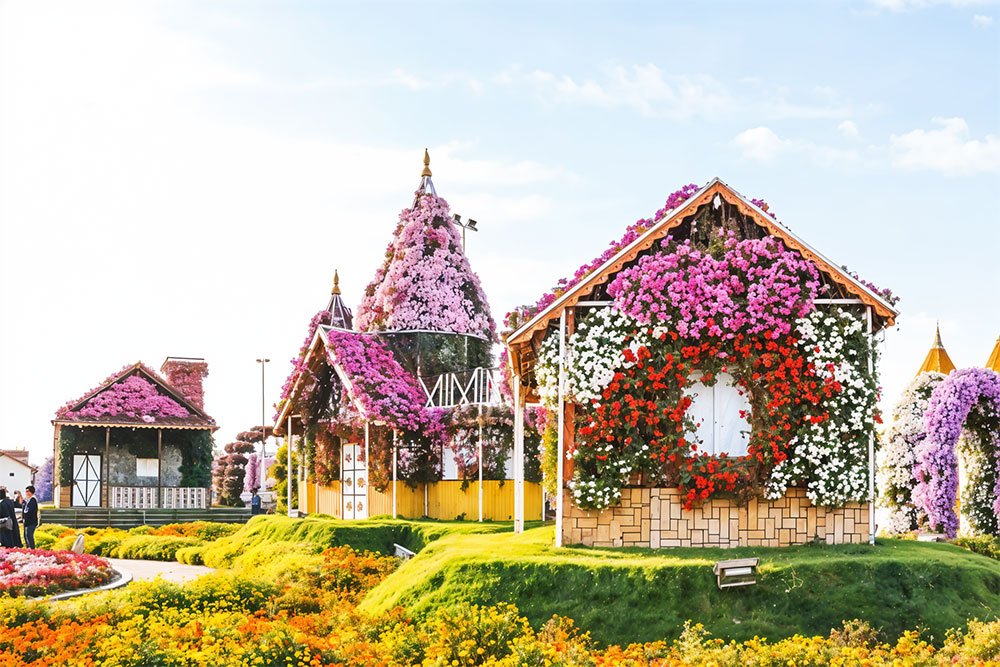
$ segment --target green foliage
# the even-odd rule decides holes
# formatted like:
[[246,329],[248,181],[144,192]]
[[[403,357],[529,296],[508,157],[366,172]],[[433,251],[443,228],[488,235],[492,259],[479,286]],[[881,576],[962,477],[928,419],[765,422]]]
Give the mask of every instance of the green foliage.
[[59,486],[68,486],[72,483],[73,467],[73,455],[76,443],[81,433],[81,429],[77,427],[64,425],[59,428],[59,459],[58,482]]
[[987,557],[1000,560],[1000,538],[992,535],[978,535],[972,536],[959,537],[951,541],[956,545]]
[[181,487],[208,487],[211,483],[211,472],[214,444],[214,439],[210,431],[204,430],[191,431],[192,435],[188,439],[186,446],[181,446],[182,462],[179,470],[181,475]]
[[[715,635],[740,640],[757,635],[775,639],[796,634],[824,634],[847,618],[863,618],[891,638],[914,626],[925,628],[940,641],[948,627],[961,627],[971,617],[993,619],[1000,608],[1000,564],[948,545],[896,540],[879,540],[877,545],[813,545],[797,547],[720,549],[702,548],[658,550],[636,549],[552,548],[552,528],[542,528],[519,535],[453,535],[431,544],[365,597],[360,609],[373,614],[401,605],[417,618],[428,616],[461,601],[485,605],[513,602],[535,628],[555,614],[568,616],[602,643],[623,643],[678,637],[685,621],[695,617]],[[756,586],[719,591],[712,569],[714,561],[753,556],[762,558]]]
[[[277,512],[287,514],[288,508],[287,498],[288,482],[288,445],[286,441],[277,451],[275,462],[268,471],[269,475],[277,481],[274,490],[277,502]],[[292,456],[292,507],[298,507],[298,478],[299,452],[293,451]]]
[[196,538],[186,537],[176,537],[145,535],[137,535],[129,537],[118,544],[113,551],[114,556],[120,558],[165,561],[174,561],[177,551],[184,547],[200,546],[202,542]]
[[541,470],[544,487],[547,493],[553,496],[557,494],[557,461],[558,440],[557,423],[554,419],[550,418],[547,423],[542,439]]

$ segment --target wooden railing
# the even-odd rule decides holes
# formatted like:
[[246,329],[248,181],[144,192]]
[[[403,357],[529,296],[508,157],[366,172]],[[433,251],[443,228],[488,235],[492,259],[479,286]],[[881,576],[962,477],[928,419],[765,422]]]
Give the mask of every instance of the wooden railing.
[[162,507],[166,509],[208,509],[208,494],[206,488],[198,487],[132,487],[123,487],[113,486],[109,488],[110,494],[110,507],[116,509],[148,509],[161,507],[158,497],[158,491],[162,493]]

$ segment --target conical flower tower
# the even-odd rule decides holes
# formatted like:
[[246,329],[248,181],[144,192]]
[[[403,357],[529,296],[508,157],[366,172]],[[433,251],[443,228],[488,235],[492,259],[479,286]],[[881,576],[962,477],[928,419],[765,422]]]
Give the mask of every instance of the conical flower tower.
[[986,364],[987,368],[1000,373],[1000,338],[999,336],[991,354]]
[[934,343],[927,355],[922,365],[916,375],[930,371],[942,373],[946,375],[951,373],[956,368],[944,347],[941,340],[939,324],[937,324]]
[[419,186],[412,206],[402,211],[383,263],[366,289],[357,314],[356,329],[366,332],[381,332],[408,369],[421,376],[492,365],[491,349],[496,337],[495,324],[478,277],[473,271],[463,250],[461,234],[454,223],[447,201],[437,195],[432,179],[429,154],[425,150],[424,165]]

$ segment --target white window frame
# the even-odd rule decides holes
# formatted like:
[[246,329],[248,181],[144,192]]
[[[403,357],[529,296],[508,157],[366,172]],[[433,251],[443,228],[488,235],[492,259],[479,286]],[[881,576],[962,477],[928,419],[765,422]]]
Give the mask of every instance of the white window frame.
[[[159,476],[159,460],[156,458],[140,458],[136,457],[136,477],[155,478]],[[150,468],[153,471],[150,473]]]
[[[742,436],[740,440],[742,447],[738,450],[725,452],[729,458],[734,458],[747,455],[748,451],[751,407],[746,393],[746,389],[740,386],[729,373],[718,373],[716,382],[711,386],[707,386],[701,383],[704,374],[696,370],[690,377],[700,386],[692,386],[685,389],[685,394],[693,399],[692,406],[688,408],[689,415],[694,402],[711,401],[712,411],[712,417],[711,442],[700,442],[698,448],[699,453],[715,456],[722,455],[721,447],[717,445],[722,441],[720,434],[720,429],[722,425],[718,411],[718,403],[717,390],[721,387],[734,390],[738,392],[746,405],[744,422],[747,427],[739,429]],[[704,428],[699,428],[694,435],[695,439],[704,438]]]

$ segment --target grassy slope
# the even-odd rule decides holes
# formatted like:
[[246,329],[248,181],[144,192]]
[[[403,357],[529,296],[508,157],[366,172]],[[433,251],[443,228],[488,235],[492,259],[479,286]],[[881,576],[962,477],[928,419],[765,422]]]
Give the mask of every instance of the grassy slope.
[[[536,626],[555,613],[570,617],[602,643],[625,643],[675,637],[687,618],[703,623],[716,636],[743,640],[757,635],[775,639],[797,633],[826,635],[844,619],[862,618],[892,638],[905,629],[926,628],[939,642],[946,628],[963,626],[969,618],[995,618],[1000,611],[1000,563],[951,545],[880,539],[877,545],[814,545],[781,549],[624,549],[552,548],[553,528],[538,528],[522,534],[452,535],[432,543],[369,594],[361,609],[375,612],[401,604],[417,617],[461,600],[480,603],[511,602]],[[757,586],[718,591],[711,566],[716,560],[759,555],[761,562]]]
[[433,541],[450,534],[492,533],[512,530],[512,522],[494,522],[484,523],[392,520],[388,518],[363,521],[345,521],[321,515],[314,515],[301,519],[293,519],[280,515],[257,516],[234,534],[204,545],[183,550],[179,555],[180,560],[188,562],[201,562],[214,567],[230,567],[241,558],[245,566],[247,558],[265,563],[272,558],[297,552],[313,552],[329,547],[348,545],[354,548],[387,554],[393,553],[393,544],[399,544],[413,551],[419,551]]

